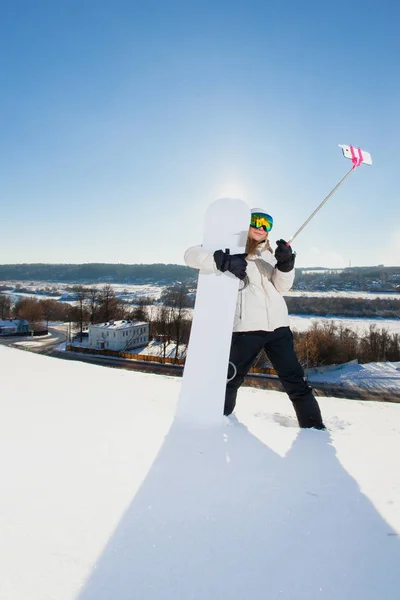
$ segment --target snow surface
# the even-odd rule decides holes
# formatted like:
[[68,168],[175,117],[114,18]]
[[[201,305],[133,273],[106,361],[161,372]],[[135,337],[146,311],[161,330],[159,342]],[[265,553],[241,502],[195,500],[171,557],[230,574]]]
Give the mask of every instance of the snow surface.
[[[161,357],[165,356],[170,358],[174,358],[176,351],[176,343],[171,342],[165,345],[165,350],[164,347],[164,343],[153,340],[148,343],[148,345],[141,348],[131,350],[133,353],[140,354],[148,356],[157,356]],[[185,358],[186,354],[186,344],[180,344],[178,350],[178,358]]]
[[1,484],[0,495],[0,598],[7,600],[256,600],[360,600],[398,600],[400,585],[400,470],[398,464],[400,445],[400,405],[319,398],[328,432],[298,430],[290,402],[281,392],[241,388],[236,417],[221,418],[221,426],[203,430],[194,424],[172,424],[181,379],[107,368],[37,355],[6,347],[0,347],[2,373],[0,437]]
[[400,334],[400,319],[398,318],[391,319],[381,318],[366,318],[362,317],[358,318],[350,317],[326,317],[314,315],[295,315],[289,314],[290,327],[301,332],[310,329],[316,322],[320,325],[334,322],[339,326],[347,327],[352,330],[361,335],[369,331],[371,325],[375,326],[377,330],[387,329],[391,335],[392,334],[396,333]]
[[375,363],[357,364],[347,364],[342,367],[340,365],[334,369],[325,371],[321,373],[314,373],[307,378],[312,382],[322,382],[337,383],[346,385],[371,389],[384,389],[388,390],[393,389],[400,390],[400,362],[373,362]]

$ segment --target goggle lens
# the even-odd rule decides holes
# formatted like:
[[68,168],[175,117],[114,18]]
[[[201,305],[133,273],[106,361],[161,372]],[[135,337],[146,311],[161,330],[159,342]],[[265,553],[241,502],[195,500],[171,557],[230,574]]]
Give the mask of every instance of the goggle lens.
[[266,214],[254,213],[251,216],[251,226],[258,229],[263,228],[268,232],[271,231],[273,224],[273,219],[270,215]]

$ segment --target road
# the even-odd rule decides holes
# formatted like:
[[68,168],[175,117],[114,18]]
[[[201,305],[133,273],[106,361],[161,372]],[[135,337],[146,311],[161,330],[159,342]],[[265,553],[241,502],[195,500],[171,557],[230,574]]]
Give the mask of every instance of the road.
[[[62,352],[54,350],[50,355],[67,360],[76,360],[108,367],[139,371],[172,376],[181,377],[183,373],[183,367],[179,365],[174,365],[124,359],[86,355],[80,353],[66,352]],[[311,383],[314,392],[316,396],[326,396],[359,400],[378,401],[382,401],[400,403],[400,389],[395,390],[381,389],[369,389],[358,387],[350,387],[342,384],[324,383]],[[252,374],[246,377],[244,383],[245,386],[267,389],[274,389],[280,391],[285,391],[277,378],[263,375],[263,376]]]
[[[57,346],[66,341],[66,334],[61,330],[49,327],[49,336],[41,338],[26,338],[16,337],[0,339],[0,344],[21,349],[27,349],[31,352],[42,354],[65,360],[79,361],[107,367],[181,377],[184,369],[178,365],[174,365],[99,356],[56,350]],[[311,385],[316,396],[328,396],[360,400],[381,401],[400,403],[400,390],[377,389],[373,390],[358,387],[351,387],[329,383],[316,383]],[[279,381],[274,377],[250,375],[245,378],[244,386],[284,391]],[[26,341],[26,346],[21,342]]]
[[24,337],[20,336],[0,337],[0,344],[2,345],[26,350],[27,348],[31,352],[42,354],[51,354],[58,345],[66,341],[66,334],[61,330],[53,328],[48,329],[49,334],[45,336],[39,336],[35,337],[29,336]]

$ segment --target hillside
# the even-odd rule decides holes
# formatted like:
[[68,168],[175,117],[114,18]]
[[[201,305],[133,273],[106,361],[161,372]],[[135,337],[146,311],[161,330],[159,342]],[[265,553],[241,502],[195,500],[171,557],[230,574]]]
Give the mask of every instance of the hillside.
[[286,600],[397,600],[400,587],[400,472],[397,465],[400,448],[400,405],[320,398],[321,406],[329,432],[298,431],[287,396],[279,392],[241,389],[236,418],[221,418],[221,426],[205,430],[195,426],[171,425],[180,387],[180,379],[118,370],[49,358],[0,346],[2,377],[0,436],[2,484],[0,499],[0,597],[9,600],[169,600],[173,599]]

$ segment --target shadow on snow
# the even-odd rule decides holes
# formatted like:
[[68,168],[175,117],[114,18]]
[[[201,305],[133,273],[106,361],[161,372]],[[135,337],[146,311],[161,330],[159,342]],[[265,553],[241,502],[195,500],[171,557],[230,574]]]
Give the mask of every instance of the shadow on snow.
[[206,600],[224,598],[231,600],[299,599],[348,600],[397,599],[400,585],[400,540],[338,461],[328,432],[300,431],[289,452],[282,458],[250,433],[244,425],[237,421],[207,432],[173,425],[148,476],[137,493],[76,600]]

